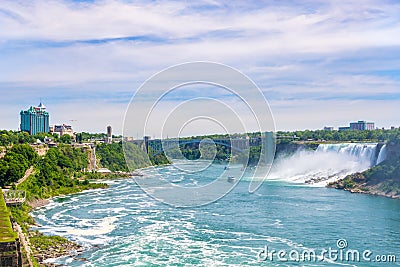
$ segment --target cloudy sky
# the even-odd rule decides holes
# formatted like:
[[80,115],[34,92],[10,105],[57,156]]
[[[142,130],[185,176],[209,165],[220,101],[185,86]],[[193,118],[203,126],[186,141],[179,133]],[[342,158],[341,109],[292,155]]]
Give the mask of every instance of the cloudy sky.
[[38,104],[41,98],[51,114],[51,124],[70,123],[77,131],[104,132],[106,125],[112,125],[116,133],[121,133],[124,114],[131,98],[140,85],[152,75],[172,65],[193,61],[209,61],[223,63],[238,69],[251,78],[263,92],[271,107],[278,130],[317,129],[328,125],[338,127],[360,119],[376,122],[379,127],[400,126],[400,5],[399,1],[371,0],[346,2],[341,0],[243,1],[128,1],[106,0],[102,1],[20,0],[1,0],[0,5],[0,128],[19,129],[19,111]]

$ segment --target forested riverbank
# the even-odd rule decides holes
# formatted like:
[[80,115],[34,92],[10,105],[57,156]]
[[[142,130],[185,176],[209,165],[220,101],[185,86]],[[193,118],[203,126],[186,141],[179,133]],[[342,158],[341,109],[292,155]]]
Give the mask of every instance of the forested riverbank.
[[[36,224],[29,214],[32,209],[48,203],[47,199],[57,196],[74,193],[81,192],[85,190],[99,188],[106,188],[108,184],[100,183],[91,183],[86,176],[91,174],[82,171],[88,166],[88,151],[83,148],[73,148],[71,145],[61,144],[57,147],[49,148],[46,154],[42,157],[38,155],[32,147],[27,144],[16,144],[6,150],[4,157],[0,161],[0,180],[3,187],[7,186],[12,190],[23,190],[26,194],[26,201],[20,205],[8,207],[12,217],[20,226],[25,236],[29,240],[32,252],[32,261],[34,265],[38,265],[44,260],[49,257],[64,255],[69,253],[70,249],[76,249],[78,245],[75,245],[64,238],[44,235],[30,230],[31,225]],[[16,185],[17,181],[22,177],[31,165],[34,171],[20,183]]]

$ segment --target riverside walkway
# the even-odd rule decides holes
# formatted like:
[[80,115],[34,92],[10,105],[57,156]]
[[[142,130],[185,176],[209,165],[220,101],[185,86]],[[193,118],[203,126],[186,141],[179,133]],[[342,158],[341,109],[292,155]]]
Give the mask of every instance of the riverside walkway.
[[22,183],[33,173],[34,168],[32,165],[25,173],[25,175],[14,184],[17,186]]

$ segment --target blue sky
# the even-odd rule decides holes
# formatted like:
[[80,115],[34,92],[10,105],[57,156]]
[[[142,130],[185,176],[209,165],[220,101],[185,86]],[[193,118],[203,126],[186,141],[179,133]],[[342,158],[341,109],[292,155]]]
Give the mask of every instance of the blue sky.
[[17,129],[19,124],[19,111],[37,104],[42,97],[51,115],[51,123],[71,123],[77,131],[104,131],[107,124],[111,124],[117,133],[121,132],[124,113],[133,94],[140,85],[153,74],[172,65],[190,61],[210,61],[223,63],[238,69],[255,81],[269,101],[278,130],[317,129],[327,125],[342,126],[351,121],[362,119],[373,121],[380,127],[400,126],[399,106],[400,102],[400,5],[397,1],[369,0],[346,3],[342,1],[197,1],[119,1],[112,0],[96,1],[62,1],[58,0],[16,1],[12,0],[0,2],[0,115],[0,128]]

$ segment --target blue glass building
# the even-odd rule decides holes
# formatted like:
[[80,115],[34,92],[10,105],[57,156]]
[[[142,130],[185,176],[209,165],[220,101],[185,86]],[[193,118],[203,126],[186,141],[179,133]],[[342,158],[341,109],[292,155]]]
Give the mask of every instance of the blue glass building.
[[41,102],[38,107],[32,107],[32,106],[27,110],[26,111],[22,110],[20,113],[21,118],[21,122],[20,127],[21,131],[25,131],[32,135],[42,132],[46,132],[45,133],[49,132],[49,114],[46,110],[46,108]]

